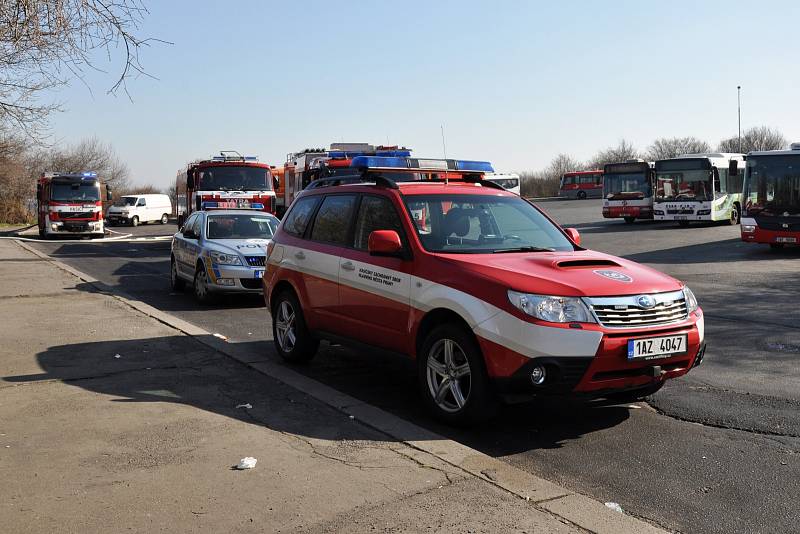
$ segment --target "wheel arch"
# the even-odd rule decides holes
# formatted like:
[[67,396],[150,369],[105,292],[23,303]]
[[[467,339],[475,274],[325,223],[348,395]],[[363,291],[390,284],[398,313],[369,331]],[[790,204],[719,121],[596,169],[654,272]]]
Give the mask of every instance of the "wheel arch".
[[451,309],[445,308],[436,308],[427,312],[419,322],[414,339],[413,354],[414,358],[417,357],[427,336],[438,326],[442,324],[452,323],[461,327],[474,339],[476,346],[480,347],[478,340],[466,319],[456,312]]

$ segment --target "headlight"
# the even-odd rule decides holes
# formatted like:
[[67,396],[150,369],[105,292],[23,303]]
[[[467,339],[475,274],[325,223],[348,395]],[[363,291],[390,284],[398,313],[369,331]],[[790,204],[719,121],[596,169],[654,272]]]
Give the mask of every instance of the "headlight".
[[753,225],[743,225],[742,224],[741,229],[743,233],[754,233],[757,226]]
[[580,298],[536,295],[521,293],[509,290],[508,297],[511,303],[517,308],[526,314],[544,321],[560,323],[573,322],[595,322],[585,304]]
[[686,286],[684,286],[683,291],[687,307],[687,312],[691,313],[698,309],[698,303],[696,298],[693,292]]
[[238,255],[226,254],[218,252],[210,251],[209,255],[215,263],[227,265],[240,265],[241,263],[240,259]]

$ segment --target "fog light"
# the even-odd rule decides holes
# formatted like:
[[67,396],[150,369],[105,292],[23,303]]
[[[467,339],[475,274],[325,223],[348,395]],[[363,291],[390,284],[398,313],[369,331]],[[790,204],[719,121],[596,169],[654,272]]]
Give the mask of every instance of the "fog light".
[[751,233],[755,232],[756,226],[754,225],[743,225],[742,224],[741,229],[743,233]]
[[545,382],[546,378],[546,370],[544,366],[537,366],[532,369],[530,377],[533,384],[537,386],[541,385]]
[[697,215],[699,216],[703,216],[710,215],[711,211],[712,210],[706,209],[702,210],[698,210]]
[[58,223],[51,223],[51,230],[54,231],[58,231],[60,226],[60,224]]
[[235,283],[234,279],[230,278],[217,278],[216,283],[219,285],[229,286],[233,286],[236,284]]

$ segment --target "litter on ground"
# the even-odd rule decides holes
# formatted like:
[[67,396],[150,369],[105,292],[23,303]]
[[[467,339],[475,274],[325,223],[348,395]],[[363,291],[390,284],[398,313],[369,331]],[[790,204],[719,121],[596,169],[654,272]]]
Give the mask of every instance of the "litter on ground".
[[244,403],[246,404],[239,404],[235,407],[238,409],[239,408],[251,409],[252,407],[253,406],[249,403]]
[[610,508],[610,509],[620,513],[624,513],[622,508],[618,503],[612,502],[606,502],[605,505],[606,507]]
[[251,469],[254,468],[257,462],[257,459],[252,457],[246,457],[241,459],[239,463],[237,464],[236,469],[241,470]]

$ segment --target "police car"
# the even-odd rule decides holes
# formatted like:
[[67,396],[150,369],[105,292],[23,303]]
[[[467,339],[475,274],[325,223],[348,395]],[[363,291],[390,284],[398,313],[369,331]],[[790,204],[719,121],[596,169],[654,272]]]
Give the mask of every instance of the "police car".
[[563,229],[534,205],[483,178],[493,168],[486,162],[400,158],[358,157],[352,160],[353,177],[339,176],[314,181],[292,204],[268,247],[267,270],[263,281],[277,352],[289,362],[305,362],[315,355],[320,339],[346,340],[410,355],[417,360],[419,388],[431,412],[448,423],[476,422],[491,416],[497,394],[509,401],[544,394],[612,398],[624,401],[640,399],[657,391],[668,379],[680,377],[701,362],[705,350],[703,313],[693,293],[680,281],[636,262],[585,249],[576,229]]
[[181,230],[173,236],[171,248],[171,283],[173,290],[181,291],[187,282],[193,283],[195,297],[202,303],[207,303],[220,293],[260,293],[262,289],[261,280],[264,274],[266,247],[270,242],[279,223],[278,219],[269,214],[258,211],[255,204],[251,210],[217,210],[212,204],[204,203],[203,210],[190,215]]

